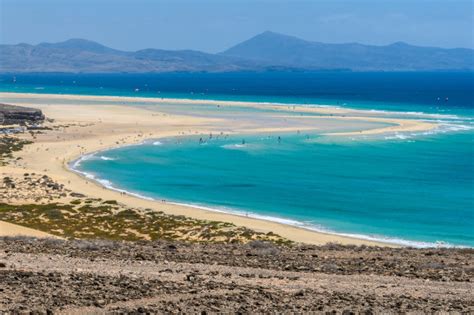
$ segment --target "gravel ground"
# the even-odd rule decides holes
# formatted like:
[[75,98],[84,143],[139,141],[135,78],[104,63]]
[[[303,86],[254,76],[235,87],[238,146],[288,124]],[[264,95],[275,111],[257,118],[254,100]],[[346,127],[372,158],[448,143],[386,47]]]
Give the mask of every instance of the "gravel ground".
[[328,245],[323,247],[300,245],[285,247],[258,241],[247,244],[196,244],[163,241],[145,242],[71,241],[25,238],[1,238],[0,243],[0,313],[64,313],[68,314],[101,313],[270,313],[344,312],[365,313],[436,312],[445,311],[474,314],[474,249],[405,249]]

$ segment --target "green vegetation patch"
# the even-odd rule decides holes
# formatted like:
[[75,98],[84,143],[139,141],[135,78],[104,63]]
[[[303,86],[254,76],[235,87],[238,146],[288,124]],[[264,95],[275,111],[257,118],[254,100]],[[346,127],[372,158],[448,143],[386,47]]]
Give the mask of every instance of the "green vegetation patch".
[[21,151],[25,145],[33,143],[31,141],[19,139],[19,138],[8,136],[1,136],[0,139],[0,166],[2,165],[6,165],[8,159],[12,159],[13,157],[13,153],[17,151]]
[[68,204],[57,203],[43,204],[12,205],[0,203],[0,220],[40,230],[55,235],[67,238],[125,240],[130,241],[163,239],[174,240],[182,240],[194,242],[231,242],[244,243],[255,240],[263,240],[281,244],[287,244],[291,242],[273,233],[259,233],[243,227],[238,227],[230,223],[214,221],[198,220],[183,216],[170,215],[148,209],[142,210],[121,207],[115,202],[108,201],[93,205],[82,200],[74,200]]

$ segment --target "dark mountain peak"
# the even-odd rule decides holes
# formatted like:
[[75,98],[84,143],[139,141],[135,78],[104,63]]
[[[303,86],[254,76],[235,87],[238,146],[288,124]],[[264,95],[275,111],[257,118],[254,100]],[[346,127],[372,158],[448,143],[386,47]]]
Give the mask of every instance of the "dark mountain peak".
[[93,52],[98,53],[107,53],[118,52],[111,48],[105,46],[96,42],[89,40],[77,38],[73,38],[75,39],[70,39],[62,42],[54,43],[42,43],[37,46],[40,47],[62,49]]
[[399,42],[395,42],[387,46],[396,47],[413,47],[413,46],[407,43],[402,41],[397,41]]
[[270,37],[274,38],[283,37],[291,37],[288,35],[286,35],[272,31],[268,30],[258,34],[253,38],[264,37]]
[[308,42],[299,38],[270,31],[266,31],[236,45],[221,53],[223,55],[251,59],[262,60],[271,60],[267,58],[270,55],[274,57],[277,56],[281,57],[282,51],[285,55],[289,50],[296,51],[294,50],[301,51],[307,46],[312,44],[317,45],[317,43]]
[[440,48],[424,47],[413,46],[404,42],[398,42],[385,46],[377,46],[354,43],[330,44],[318,42],[308,41],[292,36],[266,31],[230,48],[221,55],[243,58],[267,65],[276,65],[310,70],[329,69],[348,69],[362,71],[398,71],[456,69],[473,69],[472,59],[474,54],[473,50],[460,50],[452,51]]
[[306,41],[301,39],[290,35],[287,35],[271,31],[266,31],[264,32],[259,34],[253,37],[248,40],[243,42],[243,43],[247,42],[256,41],[289,41],[308,42]]
[[[20,43],[16,46],[24,48],[28,48],[33,47],[33,45],[26,43]],[[4,46],[6,46],[5,44]]]
[[77,38],[73,38],[57,43],[60,44],[72,46],[104,46],[94,41],[85,39]]

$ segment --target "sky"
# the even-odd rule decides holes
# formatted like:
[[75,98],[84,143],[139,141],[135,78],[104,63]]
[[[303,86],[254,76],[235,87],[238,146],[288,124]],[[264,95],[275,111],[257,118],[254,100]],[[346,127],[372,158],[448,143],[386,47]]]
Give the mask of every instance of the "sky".
[[96,41],[113,48],[131,51],[146,48],[177,49],[193,49],[213,53],[222,51],[238,43],[267,30],[299,37],[307,40],[331,43],[357,42],[367,44],[384,45],[399,41],[403,41],[414,45],[453,48],[459,47],[474,48],[473,21],[473,0],[272,0],[166,0],[0,0],[0,44],[58,42],[73,38],[82,38]]

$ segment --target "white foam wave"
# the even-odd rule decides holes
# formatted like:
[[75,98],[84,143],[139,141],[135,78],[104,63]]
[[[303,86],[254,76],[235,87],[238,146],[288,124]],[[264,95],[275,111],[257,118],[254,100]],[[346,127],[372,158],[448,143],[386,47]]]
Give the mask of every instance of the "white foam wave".
[[152,144],[155,146],[160,146],[164,144],[160,141],[154,141]]
[[[470,120],[470,118],[466,117],[461,117],[456,115],[446,114],[430,113],[411,111],[393,111],[385,110],[373,109],[369,109],[371,110],[366,110],[366,111],[374,113],[387,114],[393,115],[408,116],[412,116],[435,119],[443,119],[464,120]],[[365,109],[361,109],[362,112]]]
[[81,165],[83,161],[98,159],[106,161],[112,161],[117,159],[105,156],[97,156],[96,153],[90,153],[92,154],[87,154],[82,156],[71,163],[71,167],[75,169],[76,169]]
[[473,130],[474,128],[474,126],[472,125],[454,124],[446,123],[442,123],[441,126],[442,129],[447,132],[448,131],[462,131]]
[[384,139],[388,140],[397,139],[403,140],[411,138],[410,137],[410,136],[402,134],[397,133],[395,134],[390,136],[386,136]]
[[223,145],[220,147],[227,149],[238,149],[245,148],[248,146],[245,144],[225,144],[227,145]]
[[113,161],[117,159],[115,158],[113,158],[105,156],[102,156],[98,157],[102,160],[107,161]]
[[80,166],[83,161],[90,160],[94,155],[94,153],[91,154],[83,155],[82,156],[71,163],[72,169],[76,169]]
[[437,134],[442,134],[452,132],[456,132],[474,130],[474,125],[470,124],[469,125],[452,122],[438,121],[438,126],[434,129],[426,131],[418,132],[397,132],[393,134],[389,134],[384,136],[384,140],[405,140],[414,138],[420,136],[425,136]]
[[218,208],[214,208],[201,205],[192,204],[175,202],[170,202],[168,203],[179,205],[210,211],[230,214],[274,222],[297,227],[302,228],[316,232],[364,240],[377,242],[404,246],[408,247],[421,248],[466,248],[467,246],[454,245],[449,243],[440,241],[434,242],[426,242],[409,240],[398,238],[375,235],[370,235],[336,232],[314,223],[307,223],[295,220],[285,218],[262,215],[250,212],[240,211],[224,207]]
[[94,174],[82,171],[76,168],[78,164],[73,162],[70,166],[70,170],[71,170],[76,173],[79,174],[88,179],[95,182],[108,189],[129,195],[139,198],[151,201],[155,199],[136,193],[115,187],[112,182],[109,181],[109,180],[96,177]]

